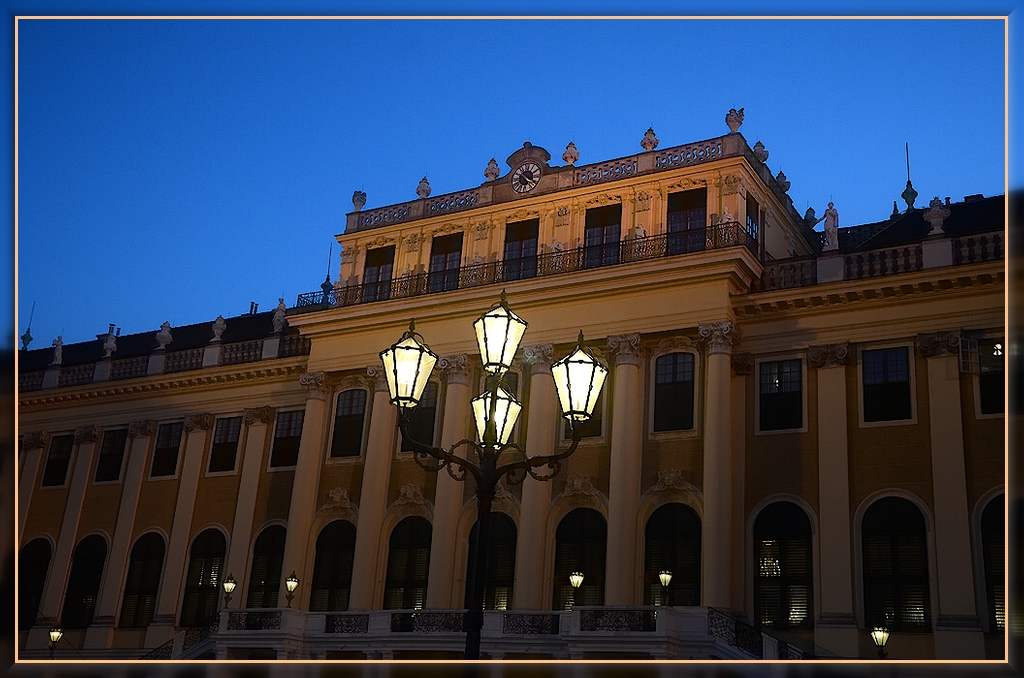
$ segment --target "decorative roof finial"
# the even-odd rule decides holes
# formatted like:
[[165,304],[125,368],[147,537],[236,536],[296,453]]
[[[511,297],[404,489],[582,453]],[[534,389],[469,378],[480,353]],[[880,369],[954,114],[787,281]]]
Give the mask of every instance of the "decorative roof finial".
[[931,236],[944,235],[943,223],[950,214],[950,208],[943,204],[939,197],[935,196],[929,204],[929,208],[923,215],[925,220],[931,224],[931,231],[926,235]]
[[352,202],[354,206],[355,211],[360,211],[366,202],[366,193],[357,189],[353,194],[352,198]]
[[500,174],[500,170],[495,158],[492,157],[486,167],[483,173],[487,182],[497,179]]
[[742,124],[744,119],[744,108],[740,108],[739,110],[731,109],[730,110],[725,117],[725,121],[729,128],[731,133],[736,133]]
[[659,142],[652,127],[649,127],[640,143],[641,147],[646,151],[651,151],[658,146]]
[[562,158],[567,165],[573,165],[579,159],[580,155],[573,141],[570,141],[567,145],[565,151],[562,156]]
[[775,177],[776,182],[780,187],[783,192],[788,192],[791,186],[791,182],[788,181],[786,175],[780,170]]
[[27,350],[28,345],[30,344],[33,338],[30,333],[30,328],[32,320],[34,315],[35,301],[33,303],[26,331],[20,338],[22,341],[22,345],[21,350]]
[[901,196],[907,204],[907,211],[914,209],[914,202],[919,193],[913,188],[910,175],[909,154],[909,144],[905,142],[906,153],[907,171],[908,178],[906,186]]
[[416,189],[416,192],[419,197],[423,199],[427,198],[431,192],[431,188],[426,176],[424,176],[421,180]]
[[754,155],[760,162],[765,163],[769,157],[769,153],[764,146],[762,142],[758,140],[752,150]]
[[168,344],[172,342],[173,340],[171,332],[171,324],[166,320],[161,326],[160,330],[156,333],[155,337],[158,343],[158,346],[156,350],[165,350]]

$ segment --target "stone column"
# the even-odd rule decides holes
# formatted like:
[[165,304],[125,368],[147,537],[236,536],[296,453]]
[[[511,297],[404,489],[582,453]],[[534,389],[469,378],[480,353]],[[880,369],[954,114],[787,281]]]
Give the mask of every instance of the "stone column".
[[214,424],[214,416],[208,413],[186,415],[185,422],[186,440],[175,509],[165,561],[165,567],[155,614],[146,634],[145,647],[157,647],[173,636],[177,622],[176,614],[178,605],[182,597],[187,555],[191,539],[191,525],[195,499],[200,477],[203,473],[202,464],[206,447],[207,434]]
[[387,384],[382,365],[374,365],[367,368],[368,375],[374,379],[375,386],[359,502],[358,524],[354,549],[354,562],[360,565],[353,569],[349,609],[354,610],[370,610],[374,608],[378,578],[383,582],[385,564],[378,562],[381,540],[388,537],[381,534],[382,525],[387,506],[387,494],[390,471],[395,449],[396,435],[397,409],[390,404]]
[[[550,607],[544,597],[545,582],[551,575],[544,567],[547,544],[546,528],[551,497],[551,483],[527,477],[523,482],[520,511],[520,523],[518,531],[514,593],[514,609],[544,610]],[[557,426],[561,420],[557,415],[559,407],[550,368],[553,361],[553,346],[547,344],[525,347],[523,351],[523,362],[531,367],[529,398],[526,404],[527,422],[525,449],[528,456],[553,455],[557,442]]]
[[[240,600],[239,607],[244,606],[243,592],[247,591],[248,566],[256,499],[261,473],[264,467],[264,455],[268,430],[275,417],[274,407],[266,407],[248,408],[244,410],[243,420],[246,427],[245,446],[239,462],[241,476],[228,553],[223,575],[224,580],[230,575],[236,580],[237,584],[235,592]],[[303,430],[305,433],[305,419]]]
[[[99,431],[98,427],[91,425],[76,428],[74,438],[76,450],[74,454],[75,460],[70,479],[65,507],[59,535],[51,562],[47,584],[40,607],[40,615],[36,624],[49,624],[58,620],[60,616],[67,578],[70,572],[72,556],[77,542],[77,532],[86,490],[88,484]],[[35,638],[31,638],[29,647],[36,645]],[[43,637],[49,628],[41,629]]]
[[[733,443],[732,462],[734,471],[732,481],[732,532],[731,549],[734,554],[746,554],[745,501],[745,446],[747,429],[746,398],[746,381],[753,371],[753,358],[750,353],[731,355],[732,377],[732,439]],[[732,592],[731,610],[746,610],[747,575],[744,567],[738,566],[733,569],[730,584]],[[747,609],[747,617],[752,619],[753,611]]]
[[39,475],[44,464],[45,452],[49,442],[49,434],[41,431],[27,433],[23,437],[21,443],[22,456],[18,492],[18,539],[22,542],[15,545],[18,550],[24,545],[25,536],[24,531],[30,500],[33,495],[33,490],[38,487]]
[[306,392],[306,404],[300,441],[292,488],[280,585],[280,601],[286,596],[285,579],[294,571],[301,582],[293,606],[302,610],[309,595],[313,563],[308,557],[308,546],[312,521],[315,510],[320,473],[323,465],[325,451],[326,415],[326,401],[331,388],[325,372],[307,372],[299,376],[299,382]]
[[819,509],[818,549],[819,557],[819,581],[815,589],[819,592],[815,625],[815,644],[823,656],[854,658],[859,656],[857,624],[854,609],[852,547],[847,421],[846,366],[849,355],[848,343],[809,347],[807,354],[808,366],[817,370],[818,491]]
[[[435,493],[428,584],[426,600],[426,608],[457,608],[461,606],[458,597],[462,592],[453,590],[453,580],[459,576],[455,570],[454,555],[456,548],[457,526],[461,512],[464,483],[456,480],[445,470],[438,473]],[[441,447],[447,449],[453,444],[468,437],[467,423],[470,414],[469,395],[470,372],[465,355],[442,356],[438,362],[446,384],[443,420],[441,432]]]
[[107,559],[103,587],[98,598],[94,620],[87,631],[84,646],[88,648],[109,648],[119,608],[118,603],[122,594],[129,564],[135,518],[138,501],[145,475],[150,445],[156,433],[157,425],[153,420],[131,422],[128,427],[129,446],[126,471],[116,525]]
[[935,631],[935,658],[940,659],[984,658],[984,640],[976,608],[969,520],[969,509],[966,484],[959,365],[959,334],[941,331],[918,335],[917,347],[927,362],[929,418],[935,520],[934,537],[938,600],[932,603],[939,611]]
[[637,595],[641,588],[638,578],[636,562],[638,555],[637,526],[637,510],[639,498],[643,440],[643,424],[640,370],[640,335],[634,333],[608,337],[608,347],[613,357],[614,367],[610,445],[610,476],[606,562],[605,597],[606,605],[619,606],[638,604]]
[[734,562],[731,545],[733,472],[732,468],[731,411],[731,376],[730,357],[733,344],[738,335],[735,325],[728,321],[699,324],[699,334],[707,345],[704,420],[703,492],[704,502],[702,533],[703,588],[702,605],[728,610],[732,599],[730,587]]

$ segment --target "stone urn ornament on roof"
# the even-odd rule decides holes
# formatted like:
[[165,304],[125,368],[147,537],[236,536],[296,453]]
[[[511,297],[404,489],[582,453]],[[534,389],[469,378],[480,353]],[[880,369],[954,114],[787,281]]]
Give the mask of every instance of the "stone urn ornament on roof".
[[766,149],[762,142],[758,140],[752,150],[754,155],[760,162],[765,163],[769,157],[769,153]]
[[222,315],[219,314],[212,326],[213,336],[211,343],[218,343],[222,341],[222,335],[228,326]]
[[352,201],[355,211],[359,212],[366,203],[366,193],[362,191],[357,190],[353,192]]
[[568,165],[573,165],[579,159],[580,155],[574,142],[570,141],[567,145],[565,151],[562,156],[563,161]]
[[168,344],[172,342],[173,338],[171,332],[171,324],[166,320],[161,326],[160,330],[154,335],[158,343],[158,346],[156,350],[165,350]]
[[931,229],[927,236],[935,236],[944,235],[943,225],[944,221],[948,218],[951,212],[949,208],[943,204],[939,197],[935,196],[929,204],[929,209],[925,211],[923,216],[925,220],[931,225]]
[[493,181],[498,178],[500,174],[500,170],[495,158],[492,157],[488,163],[483,173],[487,182]]
[[416,189],[416,192],[419,197],[423,199],[427,198],[431,192],[431,188],[426,175],[421,180]]
[[652,127],[649,127],[640,143],[641,147],[648,152],[653,150],[658,146],[659,142]]
[[742,124],[744,119],[744,107],[739,109],[730,109],[730,110],[725,117],[725,121],[729,128],[731,133],[736,133]]
[[775,181],[780,187],[783,192],[788,192],[791,186],[791,184],[787,179],[786,175],[780,170],[775,177]]

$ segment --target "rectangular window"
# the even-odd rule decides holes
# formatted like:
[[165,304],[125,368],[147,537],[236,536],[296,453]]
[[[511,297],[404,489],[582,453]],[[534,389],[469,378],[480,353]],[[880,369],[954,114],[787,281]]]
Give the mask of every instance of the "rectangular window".
[[170,476],[175,475],[180,446],[183,424],[179,422],[177,423],[163,424],[158,427],[151,471],[151,477]]
[[270,467],[286,466],[294,466],[297,460],[304,416],[304,410],[279,412],[277,416],[274,439],[271,455]]
[[876,350],[867,350],[862,352],[863,376],[863,409],[865,422],[902,420],[912,418],[908,348],[902,347]]
[[366,405],[366,391],[361,389],[351,389],[338,394],[333,435],[330,457],[334,458],[359,456],[361,452],[362,436]]
[[668,195],[667,227],[668,231],[667,252],[670,255],[703,250],[705,245],[707,189],[703,188],[694,190],[672,193]]
[[50,443],[41,486],[61,486],[65,484],[67,471],[70,461],[74,438],[73,434],[52,436]]
[[437,292],[458,289],[463,233],[456,233],[451,235],[432,238],[428,288],[429,292]]
[[694,428],[694,355],[689,353],[674,353],[658,357],[655,363],[654,431],[688,430]]
[[[418,442],[433,446],[438,390],[437,384],[433,382],[428,382],[425,388],[419,404],[410,411],[408,429],[411,437]],[[406,452],[412,451],[412,446],[403,435],[402,440],[401,451]]]
[[94,478],[95,482],[115,481],[119,480],[127,438],[127,429],[104,430]]
[[1004,386],[1004,340],[1000,338],[978,340],[978,349],[980,410],[982,414],[999,414],[1005,412]]
[[504,280],[516,280],[535,277],[537,268],[537,255],[539,218],[526,221],[507,224],[506,230],[504,256]]
[[395,246],[390,246],[368,250],[364,266],[362,301],[367,302],[389,299],[395,252]]
[[584,264],[586,268],[594,268],[618,263],[621,232],[621,204],[616,204],[586,210],[585,223],[585,260]]
[[746,227],[748,236],[756,242],[758,238],[759,227],[760,223],[759,204],[752,195],[748,194],[746,198]]
[[234,470],[241,425],[241,417],[231,417],[216,420],[214,434],[214,439],[210,455],[209,472],[222,472]]
[[802,428],[803,423],[802,382],[801,359],[760,363],[759,410],[760,420],[759,431],[770,431]]

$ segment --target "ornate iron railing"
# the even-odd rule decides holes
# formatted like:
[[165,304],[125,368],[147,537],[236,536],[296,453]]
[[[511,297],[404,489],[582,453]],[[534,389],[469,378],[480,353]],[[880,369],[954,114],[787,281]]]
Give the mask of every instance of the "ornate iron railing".
[[503,615],[502,633],[510,635],[559,635],[560,614],[539,614],[507,613]]
[[167,353],[164,364],[164,373],[171,372],[201,369],[203,365],[204,347],[197,348]]
[[849,280],[902,273],[921,270],[923,266],[923,260],[922,247],[920,243],[894,248],[889,248],[865,252],[852,253],[844,256],[844,279]]
[[219,626],[219,614],[217,614],[205,625],[190,628],[185,631],[182,649],[186,650],[198,644],[216,633]]
[[737,647],[759,659],[763,658],[763,644],[760,632],[753,626],[743,621],[729,616],[719,610],[709,607],[707,619],[708,627],[708,635],[719,638],[732,646]]
[[19,392],[25,392],[38,390],[42,389],[44,371],[38,371],[34,372],[23,372],[19,373]]
[[231,631],[242,630],[277,630],[281,629],[282,615],[281,611],[272,611],[268,612],[230,612],[228,618],[227,630]]
[[609,610],[581,610],[580,615],[580,630],[584,632],[604,631],[625,632],[655,632],[657,613],[656,609],[613,609]]
[[1004,241],[1002,232],[989,233],[953,238],[953,264],[958,265],[983,262],[1001,259],[1004,257]]
[[335,288],[330,292],[317,291],[298,295],[296,308],[334,306],[344,306],[417,296],[424,294],[566,273],[707,250],[745,245],[756,257],[758,252],[758,240],[737,222],[728,222],[704,228],[626,240],[615,243],[551,251],[534,257],[470,265],[454,270],[402,276],[389,280]]
[[140,660],[170,660],[172,657],[174,643],[175,639],[173,638],[166,642],[141,657]]
[[124,379],[146,375],[148,370],[148,356],[143,355],[135,357],[118,360],[113,360],[111,363],[110,380],[115,380]]
[[95,368],[94,362],[89,364],[67,367],[62,367],[58,376],[57,386],[74,386],[92,382]]
[[257,339],[248,341],[224,344],[221,359],[221,365],[227,365],[258,361],[262,358],[263,339]]
[[464,631],[463,624],[464,616],[462,612],[400,612],[391,614],[391,632],[397,633],[408,632],[439,632],[458,633]]
[[354,634],[352,633],[368,633],[369,619],[369,614],[327,614],[325,621],[324,633]]

